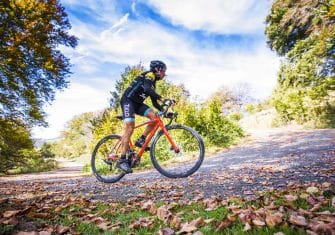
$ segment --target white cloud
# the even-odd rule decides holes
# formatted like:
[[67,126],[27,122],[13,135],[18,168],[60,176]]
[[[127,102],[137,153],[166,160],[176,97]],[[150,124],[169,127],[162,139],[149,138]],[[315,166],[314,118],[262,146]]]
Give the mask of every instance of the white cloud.
[[[200,47],[191,43],[186,37],[180,34],[175,34],[165,29],[154,23],[144,23],[128,22],[116,27],[113,26],[105,30],[98,35],[93,35],[90,39],[86,38],[87,44],[81,46],[83,51],[86,51],[88,57],[94,57],[96,61],[106,61],[124,64],[134,65],[141,61],[146,65],[153,59],[161,59],[167,62],[168,68],[169,80],[173,80],[185,83],[190,90],[192,95],[196,96],[206,97],[223,85],[232,84],[239,82],[247,82],[256,87],[259,92],[263,88],[266,92],[257,93],[258,98],[263,98],[269,94],[276,81],[276,73],[279,63],[279,59],[266,46],[264,41],[259,42],[258,48],[250,48],[250,50],[243,50],[238,48],[222,49],[214,47],[211,45]],[[100,45],[97,47],[92,47],[92,45]]]
[[[61,131],[65,129],[65,124],[72,118],[76,115],[86,112],[92,112],[106,108],[109,104],[108,105],[109,91],[109,87],[106,87],[106,91],[98,90],[94,89],[86,85],[72,82],[70,88],[69,88],[62,92],[57,92],[56,99],[52,105],[45,108],[45,110],[48,114],[47,121],[49,124],[49,128],[44,128],[38,127],[33,129],[33,134],[34,138],[41,138],[48,139],[58,137]],[[101,81],[97,78],[97,82]],[[105,81],[105,78],[100,80]]]
[[116,28],[117,28],[123,25],[128,21],[129,13],[126,14],[118,21],[111,27],[111,29]]
[[[230,47],[224,46],[219,47],[214,44],[194,44],[195,40],[190,40],[188,35],[165,28],[153,21],[134,21],[129,18],[129,14],[117,15],[113,9],[113,3],[103,6],[94,1],[88,0],[82,3],[76,2],[72,4],[91,4],[90,8],[94,10],[100,10],[99,17],[109,23],[110,27],[102,29],[76,19],[72,23],[73,27],[72,31],[80,40],[78,46],[73,53],[68,49],[64,50],[81,74],[73,74],[71,80],[74,81],[69,89],[57,94],[55,102],[44,110],[50,115],[47,120],[50,124],[49,129],[38,129],[34,131],[36,137],[51,138],[57,136],[64,126],[73,116],[83,112],[94,111],[108,106],[109,91],[114,87],[114,82],[109,78],[94,77],[96,90],[87,83],[83,83],[82,74],[86,77],[85,81],[92,81],[95,72],[101,74],[98,65],[105,62],[120,64],[135,65],[140,62],[147,66],[152,59],[160,59],[166,62],[168,66],[168,80],[177,83],[184,83],[193,96],[198,96],[205,98],[222,86],[232,86],[237,83],[250,83],[255,92],[255,98],[264,98],[269,95],[276,82],[276,75],[279,64],[279,58],[266,47],[265,42],[260,40],[247,50],[240,48],[235,44]],[[266,9],[265,5],[268,1],[243,0],[237,1],[225,0],[197,1],[185,0],[181,1],[173,0],[167,1],[149,0],[151,4],[164,16],[170,19],[172,23],[182,25],[191,29],[200,29],[209,32],[232,33],[250,33],[261,29]],[[134,1],[131,10],[136,10]],[[110,12],[105,10],[110,8]]]
[[203,30],[209,32],[213,32],[226,34],[239,33],[251,33],[257,31],[263,30],[264,27],[263,22],[265,18],[270,1],[266,0],[216,0],[171,0],[167,1],[155,0],[151,0],[142,2],[146,3],[149,2],[160,14],[170,20],[174,25],[181,25],[192,30]]
[[248,83],[256,92],[253,94],[254,98],[263,99],[270,95],[276,83],[276,75],[279,64],[278,58],[264,46],[261,45],[253,54],[243,53],[236,54],[232,53],[228,54],[222,54],[212,51],[212,59],[209,57],[205,57],[208,59],[208,63],[203,63],[202,59],[198,58],[189,62],[182,70],[178,71],[177,77],[184,77],[183,83],[192,91],[193,96],[207,97],[217,90],[222,86],[226,86],[231,87],[239,83]]

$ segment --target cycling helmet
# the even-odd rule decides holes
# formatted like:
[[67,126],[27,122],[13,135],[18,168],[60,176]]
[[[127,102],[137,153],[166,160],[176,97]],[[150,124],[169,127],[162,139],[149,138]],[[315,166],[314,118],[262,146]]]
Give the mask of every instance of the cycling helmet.
[[164,70],[164,72],[167,68],[166,64],[164,62],[157,60],[153,60],[155,61],[151,61],[150,64],[150,70],[154,72],[158,72],[162,70]]

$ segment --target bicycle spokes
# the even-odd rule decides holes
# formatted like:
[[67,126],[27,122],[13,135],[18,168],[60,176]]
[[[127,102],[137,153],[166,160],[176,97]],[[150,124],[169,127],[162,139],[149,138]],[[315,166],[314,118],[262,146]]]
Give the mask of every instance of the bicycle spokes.
[[[166,128],[168,129],[169,137],[161,132],[155,139],[152,145],[151,158],[155,166],[159,172],[168,177],[185,177],[191,174],[199,168],[202,162],[204,154],[204,147],[200,137],[195,131],[188,127],[183,126],[179,125],[180,126],[173,126]],[[173,140],[176,148],[171,146],[171,139]]]
[[119,160],[120,152],[119,153],[120,148],[118,147],[120,138],[119,136],[107,136],[99,142],[94,150],[92,158],[92,169],[97,178],[101,181],[106,182],[115,182],[121,178],[122,178],[124,174],[123,171],[116,167],[118,160]]

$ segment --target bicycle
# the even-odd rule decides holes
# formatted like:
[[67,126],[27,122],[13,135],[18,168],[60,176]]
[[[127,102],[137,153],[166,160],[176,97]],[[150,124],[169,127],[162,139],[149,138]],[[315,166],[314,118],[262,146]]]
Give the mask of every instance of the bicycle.
[[[142,156],[145,151],[148,144],[152,141],[150,148],[150,158],[153,165],[159,173],[170,178],[181,178],[189,176],[198,170],[202,163],[204,158],[205,150],[202,138],[195,130],[187,126],[179,124],[171,125],[173,121],[177,119],[178,113],[174,111],[174,107],[173,102],[168,102],[163,105],[163,111],[157,114],[155,119],[136,125],[135,129],[149,124],[154,122],[155,126],[146,139],[142,147],[135,153],[133,143],[130,139],[127,154],[130,167],[134,168],[139,165]],[[99,141],[95,147],[92,154],[91,163],[92,170],[96,178],[100,181],[106,183],[115,183],[127,174],[115,166],[119,159],[121,148],[121,136],[113,134],[106,136]],[[165,125],[162,118],[171,119]],[[118,119],[122,120],[122,116],[117,116]],[[170,108],[172,112],[168,112]]]

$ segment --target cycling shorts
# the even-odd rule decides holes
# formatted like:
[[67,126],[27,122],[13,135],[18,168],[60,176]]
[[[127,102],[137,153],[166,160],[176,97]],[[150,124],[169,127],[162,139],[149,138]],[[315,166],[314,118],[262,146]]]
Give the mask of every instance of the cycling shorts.
[[134,122],[135,120],[135,114],[137,114],[143,116],[147,116],[150,110],[151,111],[152,110],[149,106],[143,103],[137,103],[126,97],[122,97],[121,102],[122,114],[123,112],[123,118],[124,122]]

